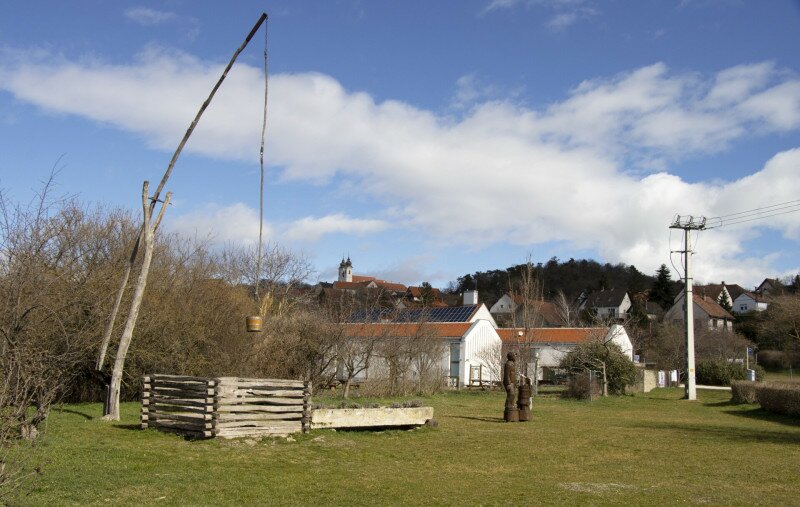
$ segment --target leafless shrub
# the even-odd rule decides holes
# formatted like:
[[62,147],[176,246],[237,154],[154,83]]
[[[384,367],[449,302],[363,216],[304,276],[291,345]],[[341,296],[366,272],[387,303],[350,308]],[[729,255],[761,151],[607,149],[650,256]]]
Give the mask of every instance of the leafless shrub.
[[742,381],[731,381],[731,387],[732,395],[731,402],[739,404],[750,404],[757,403],[757,390],[766,384],[762,382]]
[[756,394],[757,401],[763,409],[772,412],[796,417],[800,416],[800,385],[791,383],[785,383],[769,382],[757,389]]

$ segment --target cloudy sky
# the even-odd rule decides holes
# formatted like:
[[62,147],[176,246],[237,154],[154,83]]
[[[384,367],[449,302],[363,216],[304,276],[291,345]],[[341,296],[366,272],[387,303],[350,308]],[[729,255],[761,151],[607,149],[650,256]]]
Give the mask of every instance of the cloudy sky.
[[[57,162],[59,188],[87,200],[136,209],[142,180],[159,181],[179,140],[230,57],[263,10],[268,11],[269,93],[265,222],[269,238],[309,255],[323,280],[332,280],[341,255],[351,255],[355,271],[411,284],[426,281],[442,286],[464,273],[519,264],[530,254],[535,261],[576,258],[631,264],[649,274],[681,247],[681,237],[667,228],[676,214],[714,217],[800,200],[800,2],[715,0],[660,1],[526,0],[235,2],[168,0],[159,3],[90,1],[44,2],[33,0],[5,8],[0,19],[0,188],[16,199],[26,199]],[[256,242],[258,233],[258,157],[264,87],[263,68],[264,31],[259,33],[235,65],[188,144],[169,183],[175,201],[164,221],[171,230],[224,242]],[[705,231],[697,237],[696,279],[753,286],[764,278],[800,272],[800,215],[799,211]]]

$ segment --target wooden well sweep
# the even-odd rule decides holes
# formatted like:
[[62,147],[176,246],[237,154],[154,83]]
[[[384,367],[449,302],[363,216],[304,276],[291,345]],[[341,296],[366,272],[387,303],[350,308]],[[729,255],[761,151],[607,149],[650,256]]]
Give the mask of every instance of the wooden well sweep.
[[155,374],[143,377],[143,388],[141,412],[141,425],[143,429],[151,427],[196,438],[209,438],[217,436],[228,438],[251,436],[276,436],[308,431],[311,423],[310,393],[311,385],[307,382],[293,380],[228,377],[211,378]]

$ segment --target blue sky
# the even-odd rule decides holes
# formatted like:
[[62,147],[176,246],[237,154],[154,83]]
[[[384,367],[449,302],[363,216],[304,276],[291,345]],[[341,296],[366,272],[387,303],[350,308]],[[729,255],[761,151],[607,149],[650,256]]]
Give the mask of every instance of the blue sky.
[[[675,213],[718,216],[799,198],[800,185],[800,2],[521,0],[386,2],[348,1],[290,2],[116,2],[80,0],[73,2],[24,2],[3,9],[0,25],[0,188],[16,199],[26,199],[60,157],[59,189],[90,201],[136,209],[142,180],[158,181],[192,117],[233,52],[263,10],[269,13],[270,84],[265,217],[270,238],[307,254],[322,280],[332,280],[341,255],[351,255],[355,272],[413,284],[428,281],[441,286],[467,272],[505,267],[526,260],[593,258],[603,262],[625,262],[651,274],[681,243],[667,228]],[[165,217],[165,228],[210,239],[215,243],[256,241],[258,226],[258,144],[263,86],[261,32],[240,58],[188,144],[169,183],[175,202]],[[696,279],[753,286],[764,278],[800,272],[800,212],[701,233],[695,257]]]

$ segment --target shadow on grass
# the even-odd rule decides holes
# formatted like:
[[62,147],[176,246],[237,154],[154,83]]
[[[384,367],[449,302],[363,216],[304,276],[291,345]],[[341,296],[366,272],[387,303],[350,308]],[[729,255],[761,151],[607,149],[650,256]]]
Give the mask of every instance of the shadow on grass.
[[450,418],[459,419],[472,420],[484,422],[499,423],[505,423],[504,417],[486,417],[464,416],[449,416]]
[[778,423],[795,427],[800,427],[800,420],[785,415],[772,413],[760,408],[755,408],[750,410],[734,410],[724,411],[724,413],[737,416],[751,419]]
[[637,424],[632,427],[648,430],[662,430],[694,433],[700,435],[710,436],[742,442],[747,440],[756,442],[786,444],[800,444],[800,433],[763,430],[755,429],[748,429],[726,426],[699,425],[676,423],[649,423],[647,424]]
[[117,424],[113,426],[113,427],[117,429],[142,431],[141,425],[139,424]]
[[66,413],[78,415],[83,417],[88,420],[91,420],[95,418],[95,417],[91,415],[77,410],[66,408],[62,408],[58,410],[61,413]]
[[703,403],[704,406],[713,407],[723,407],[732,406],[736,406],[739,404],[729,400],[725,401],[710,403]]

